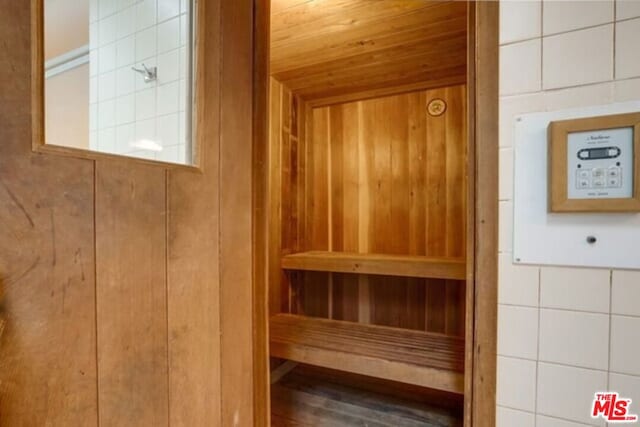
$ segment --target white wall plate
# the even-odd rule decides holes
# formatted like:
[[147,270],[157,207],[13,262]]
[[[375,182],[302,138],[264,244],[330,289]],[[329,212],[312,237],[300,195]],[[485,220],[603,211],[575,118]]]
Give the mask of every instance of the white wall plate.
[[[634,112],[640,112],[640,101],[602,106],[525,115],[517,117],[515,125],[514,172],[514,230],[513,254],[515,263],[631,269],[640,269],[640,214],[618,213],[607,214],[581,213],[550,213],[548,207],[547,127],[551,121]],[[591,236],[595,237],[596,243],[588,243],[587,238]]]

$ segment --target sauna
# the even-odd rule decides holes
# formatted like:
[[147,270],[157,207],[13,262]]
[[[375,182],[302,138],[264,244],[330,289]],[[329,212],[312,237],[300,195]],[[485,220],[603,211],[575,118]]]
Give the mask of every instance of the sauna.
[[474,155],[469,136],[469,42],[473,21],[468,3],[459,1],[273,0],[271,4],[268,116],[268,274],[269,350],[271,377],[271,419],[274,426],[305,425],[462,425],[469,397],[465,380],[472,339],[473,267],[473,173]]

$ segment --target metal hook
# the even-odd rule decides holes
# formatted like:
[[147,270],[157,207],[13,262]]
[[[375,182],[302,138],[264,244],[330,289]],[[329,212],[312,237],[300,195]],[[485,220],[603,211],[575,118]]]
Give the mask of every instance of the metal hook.
[[157,67],[153,67],[149,68],[143,63],[142,62],[142,67],[145,69],[140,69],[132,66],[132,70],[143,75],[145,83],[154,82],[157,78]]

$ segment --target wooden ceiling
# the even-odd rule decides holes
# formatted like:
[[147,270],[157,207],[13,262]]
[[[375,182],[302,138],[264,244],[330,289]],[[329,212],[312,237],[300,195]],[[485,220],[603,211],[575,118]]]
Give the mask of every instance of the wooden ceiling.
[[271,75],[306,100],[337,98],[350,94],[385,90],[391,87],[410,87],[421,89],[463,83],[466,78],[466,62],[467,4],[461,1],[405,0],[272,0],[271,45]]

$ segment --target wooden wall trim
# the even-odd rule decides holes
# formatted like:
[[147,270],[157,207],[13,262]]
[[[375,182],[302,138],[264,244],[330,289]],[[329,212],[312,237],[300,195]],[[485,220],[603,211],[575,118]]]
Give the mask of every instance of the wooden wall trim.
[[499,66],[499,2],[487,1],[477,1],[469,4],[474,7],[475,21],[472,49],[475,55],[473,66],[474,107],[475,181],[475,282],[473,344],[473,374],[471,414],[471,424],[475,427],[495,427],[496,413],[497,316],[498,296],[498,170]]
[[219,148],[220,166],[217,180],[220,184],[219,229],[221,353],[221,426],[239,426],[253,424],[255,420],[253,399],[254,381],[254,328],[253,249],[253,140],[254,136],[253,119],[255,66],[254,61],[254,0],[223,0],[220,15],[223,36],[221,42],[222,65],[221,80],[220,143]]
[[474,376],[473,368],[475,309],[475,244],[476,232],[475,223],[476,193],[475,189],[476,177],[476,129],[475,112],[476,102],[475,60],[476,56],[475,47],[475,41],[476,11],[475,4],[470,2],[467,6],[468,31],[467,36],[467,50],[468,60],[467,79],[468,83],[467,100],[468,109],[467,114],[468,125],[467,144],[467,167],[468,179],[467,192],[467,220],[466,225],[467,229],[466,266],[467,276],[465,292],[466,301],[465,306],[465,383],[463,423],[465,427],[472,427],[473,384]]
[[256,1],[254,5],[254,31],[253,42],[254,46],[253,59],[254,63],[253,122],[253,261],[253,359],[254,381],[253,390],[254,408],[254,426],[265,427],[269,425],[270,406],[269,353],[268,319],[269,315],[268,280],[268,247],[269,217],[268,213],[269,187],[268,181],[269,171],[269,85],[270,1]]

